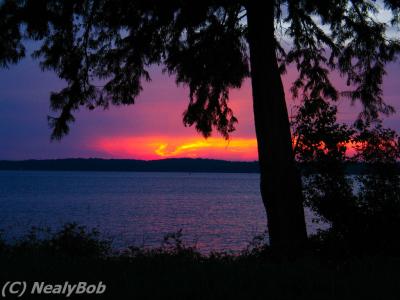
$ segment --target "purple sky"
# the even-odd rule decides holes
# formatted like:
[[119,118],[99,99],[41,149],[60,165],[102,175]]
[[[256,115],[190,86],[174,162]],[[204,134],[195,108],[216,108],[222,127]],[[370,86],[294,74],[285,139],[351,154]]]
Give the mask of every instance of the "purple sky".
[[[205,141],[193,128],[185,128],[182,123],[182,114],[188,102],[188,90],[183,87],[176,87],[174,79],[162,74],[159,68],[155,67],[151,70],[153,81],[145,84],[144,90],[137,100],[135,105],[127,107],[113,107],[108,110],[82,111],[76,114],[77,121],[72,125],[70,134],[60,142],[50,142],[50,130],[47,125],[47,120],[50,92],[60,90],[64,85],[52,72],[41,72],[36,61],[26,58],[17,65],[7,69],[0,70],[0,159],[32,159],[79,157],[127,158],[154,159],[165,157],[200,157],[221,158],[235,160],[249,160],[256,159],[250,85],[248,80],[241,89],[232,91],[230,103],[240,121],[229,145],[216,134],[209,141]],[[400,71],[399,64],[388,66],[388,75],[385,79],[384,94],[386,101],[400,111],[400,103],[398,97],[400,93]],[[340,111],[339,117],[342,121],[353,122],[359,107],[350,107],[346,98],[339,101]],[[288,90],[295,77],[295,72],[291,69],[284,78],[287,101],[290,108],[294,103]],[[400,130],[400,118],[398,113],[385,120],[387,126]],[[341,80],[334,78],[339,87],[343,87]]]

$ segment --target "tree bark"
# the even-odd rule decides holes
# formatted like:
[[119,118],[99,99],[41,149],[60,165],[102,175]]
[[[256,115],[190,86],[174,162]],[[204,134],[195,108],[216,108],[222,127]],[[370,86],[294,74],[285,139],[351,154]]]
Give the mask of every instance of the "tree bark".
[[303,246],[307,238],[304,215],[302,190],[300,174],[295,164],[292,146],[290,127],[283,86],[277,62],[276,51],[274,16],[274,1],[249,0],[246,5],[248,24],[248,39],[250,50],[250,57],[254,115],[257,140],[260,171],[260,186],[262,198],[267,213],[269,238],[272,249],[294,251]]

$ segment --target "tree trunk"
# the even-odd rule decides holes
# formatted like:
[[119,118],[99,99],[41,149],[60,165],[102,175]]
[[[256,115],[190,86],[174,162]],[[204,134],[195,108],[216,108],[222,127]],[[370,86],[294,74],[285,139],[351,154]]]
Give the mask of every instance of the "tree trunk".
[[257,139],[260,170],[260,186],[263,202],[267,213],[269,237],[272,248],[276,250],[282,250],[295,251],[299,247],[303,246],[307,236],[304,217],[303,200],[300,175],[294,161],[289,121],[283,86],[277,63],[274,30],[274,1],[249,0],[246,6],[248,22],[248,39],[250,51],[251,72],[255,126]]

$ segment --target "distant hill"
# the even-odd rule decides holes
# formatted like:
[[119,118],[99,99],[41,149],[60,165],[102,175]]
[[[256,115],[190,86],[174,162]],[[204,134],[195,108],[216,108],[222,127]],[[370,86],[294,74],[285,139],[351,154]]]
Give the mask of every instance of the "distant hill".
[[258,162],[246,162],[230,161],[207,159],[198,159],[182,158],[174,159],[152,160],[148,161],[142,160],[120,159],[101,159],[93,158],[87,159],[74,158],[70,159],[38,160],[8,161],[0,161],[0,170],[32,170],[55,171],[120,171],[143,172],[211,172],[234,173],[259,173]]
[[[25,170],[54,171],[107,171],[130,172],[193,172],[238,173],[259,173],[258,161],[248,162],[231,161],[208,159],[200,159],[181,158],[144,161],[146,160],[118,159],[105,159],[91,158],[87,159],[77,158],[71,158],[69,159],[30,160],[16,161],[12,161],[0,160],[0,170]],[[349,163],[346,168],[348,174],[360,174],[365,172],[365,165],[356,163]],[[300,168],[304,170],[306,167],[304,165]]]

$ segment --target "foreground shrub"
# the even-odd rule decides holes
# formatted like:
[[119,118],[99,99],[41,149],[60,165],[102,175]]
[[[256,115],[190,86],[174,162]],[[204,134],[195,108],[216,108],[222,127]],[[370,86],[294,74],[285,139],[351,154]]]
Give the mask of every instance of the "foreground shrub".
[[3,241],[3,252],[14,252],[18,254],[31,253],[39,253],[42,255],[53,255],[69,257],[92,258],[107,257],[111,252],[111,241],[102,239],[100,238],[100,234],[96,229],[88,230],[84,226],[80,226],[75,223],[67,223],[60,229],[54,232],[48,228],[44,228],[32,227],[27,235],[11,245],[7,244]]
[[[0,252],[0,282],[14,280],[32,282],[36,281],[56,284],[67,281],[73,283],[84,281],[92,284],[101,282],[107,286],[106,294],[92,297],[98,299],[280,299],[395,299],[400,291],[400,258],[386,256],[338,256],[338,244],[333,252],[329,252],[331,239],[326,235],[312,238],[313,248],[319,250],[293,259],[280,258],[270,254],[269,248],[263,241],[264,237],[258,236],[245,251],[234,255],[226,253],[199,254],[194,247],[186,246],[181,240],[181,231],[167,236],[168,244],[163,243],[159,248],[147,249],[133,247],[124,252],[112,252],[105,255],[103,245],[108,243],[84,228],[70,224],[59,231],[40,238],[29,235],[22,241],[12,245],[7,244],[7,251]],[[36,296],[24,295],[23,299],[47,299],[42,295]],[[81,245],[87,250],[83,252],[84,256],[78,256],[76,250]],[[50,299],[65,299],[65,295],[50,295]],[[91,248],[95,245],[100,248],[95,251]],[[90,298],[83,295],[77,298],[83,299]]]
[[[331,227],[327,233],[320,233],[319,237],[323,239],[327,244],[329,240],[335,241],[348,251],[378,253],[394,253],[400,251],[400,174],[399,170],[400,148],[399,137],[395,131],[384,128],[379,120],[372,123],[359,121],[353,127],[342,124],[338,124],[336,119],[337,109],[320,98],[305,103],[300,109],[294,125],[297,135],[296,146],[296,159],[304,165],[304,195],[308,206],[320,216],[322,220],[329,223]],[[348,173],[348,168],[355,165],[362,168],[358,175],[352,175]],[[349,148],[354,152],[349,154]]]

